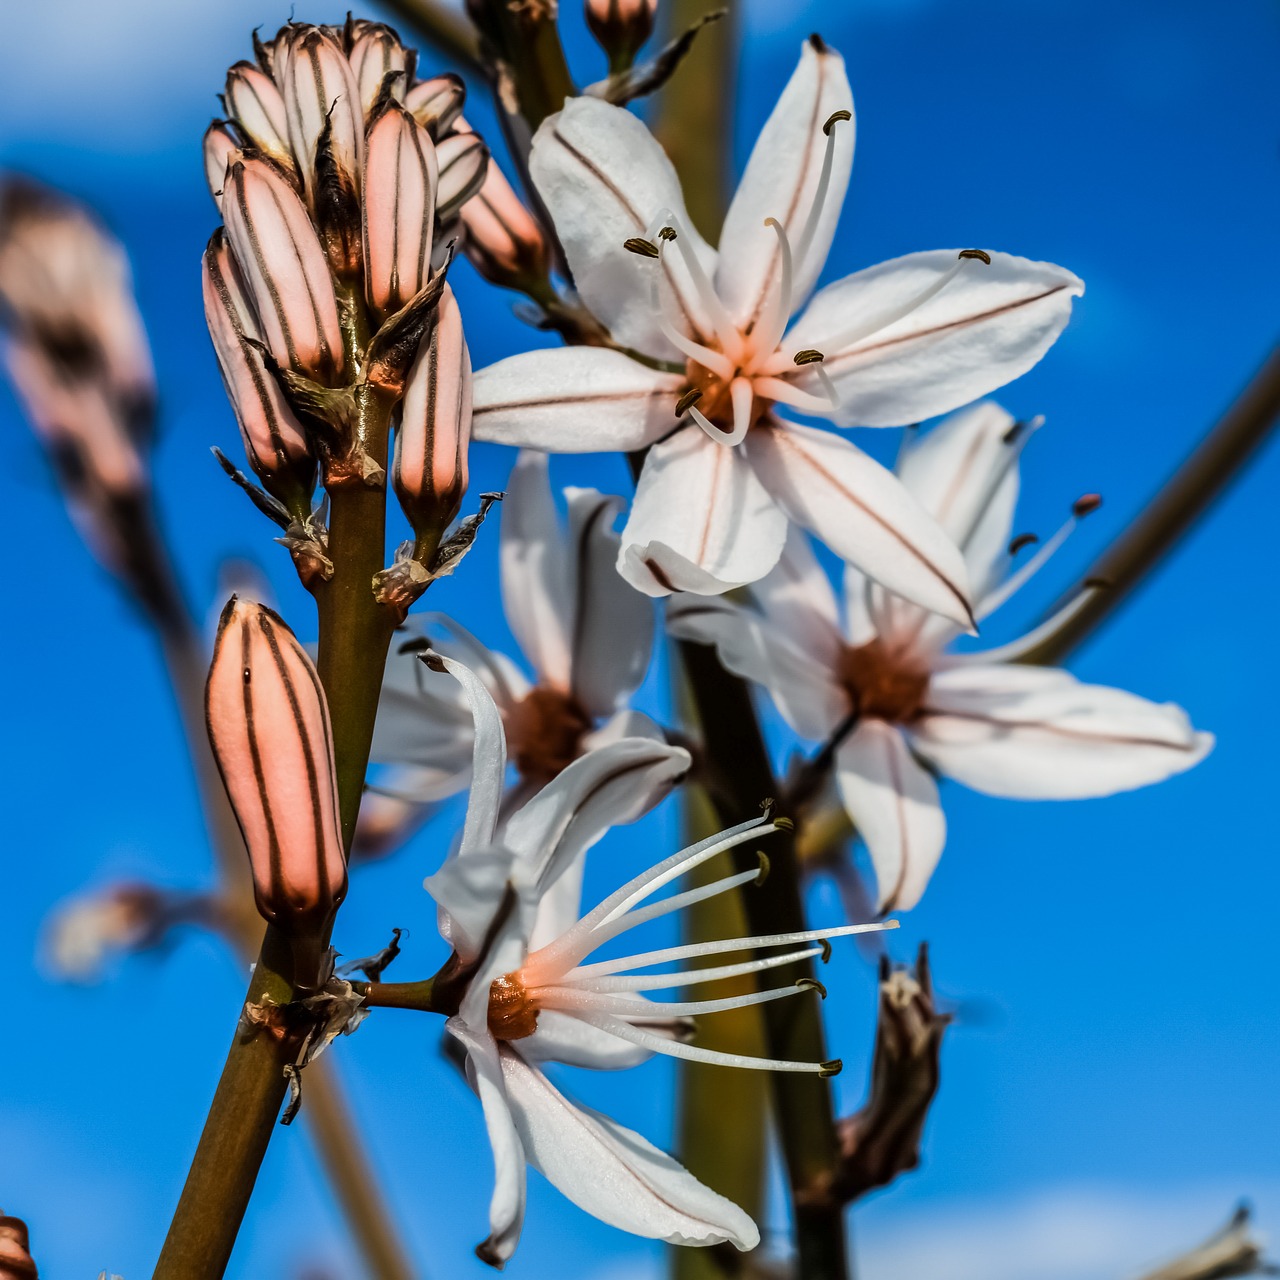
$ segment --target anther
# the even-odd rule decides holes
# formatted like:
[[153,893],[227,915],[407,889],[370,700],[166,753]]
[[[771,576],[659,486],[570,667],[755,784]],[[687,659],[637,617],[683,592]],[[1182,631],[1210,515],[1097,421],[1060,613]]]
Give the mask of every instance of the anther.
[[823,353],[815,349],[805,349],[796,353],[793,358],[794,365],[801,366],[817,363],[822,363],[825,358]]
[[659,248],[648,240],[642,237],[632,237],[623,242],[623,248],[638,255],[655,259],[661,257]]
[[680,418],[694,405],[702,398],[703,392],[697,388],[691,388],[680,397],[675,406],[675,417]]
[[839,1074],[843,1069],[843,1062],[839,1059],[833,1059],[821,1063],[818,1074],[820,1078],[830,1078]]
[[667,242],[674,241],[677,237],[677,233],[674,227],[668,225],[661,228],[657,235],[659,239]]
[[792,819],[784,816],[780,816],[773,819],[773,824],[776,828],[787,831],[794,831],[795,825]]
[[763,851],[757,851],[757,856],[759,864],[759,870],[753,884],[757,887],[762,886],[766,881],[770,873],[771,865],[769,858]]
[[1023,421],[1016,421],[1004,434],[1001,438],[1001,443],[1008,445],[1014,444],[1024,432],[1029,424]]
[[831,131],[836,123],[842,121],[852,121],[852,113],[846,109],[842,109],[832,113],[823,126],[823,134],[830,137]]
[[1032,533],[1024,533],[1013,538],[1010,542],[1007,549],[1009,555],[1013,556],[1026,547],[1039,542],[1039,536]]
[[959,252],[958,256],[959,260],[979,260],[987,265],[991,264],[991,255],[985,251],[978,249],[967,249]]
[[1094,492],[1080,496],[1072,505],[1072,514],[1078,518],[1083,517],[1097,510],[1102,504],[1102,497]]
[[797,990],[812,990],[816,991],[821,999],[825,1000],[827,997],[827,990],[824,984],[813,978],[801,978],[796,981],[794,985]]
[[824,964],[829,963],[833,950],[831,942],[827,938],[822,938],[817,940],[821,950],[821,962]]
[[440,673],[445,673],[447,669],[441,656],[434,652],[426,652],[419,654],[420,660],[429,668],[434,671]]
[[1083,583],[1084,588],[1103,590],[1112,588],[1114,584],[1109,578],[1095,576],[1086,578]]

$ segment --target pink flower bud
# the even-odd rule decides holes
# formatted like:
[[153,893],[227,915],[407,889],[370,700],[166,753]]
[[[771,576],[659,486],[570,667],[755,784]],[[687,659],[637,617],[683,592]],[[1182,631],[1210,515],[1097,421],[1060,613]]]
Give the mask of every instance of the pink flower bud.
[[335,385],[343,369],[344,352],[331,272],[317,234],[297,193],[276,167],[261,158],[235,158],[228,170],[221,203],[228,238],[252,300],[262,334],[276,360],[327,385]]
[[365,21],[352,23],[353,32],[349,60],[356,80],[362,112],[366,120],[377,101],[387,76],[394,73],[398,75],[394,96],[401,101],[416,58],[401,42],[396,32],[384,24]]
[[442,223],[458,213],[467,200],[477,193],[485,180],[489,155],[488,149],[479,135],[469,132],[453,133],[439,142],[436,149],[439,178],[437,192],[437,216]]
[[418,353],[409,374],[395,446],[393,480],[402,508],[417,534],[442,531],[459,509],[468,482],[467,457],[472,415],[472,386],[471,365],[459,310],[451,288],[445,287],[430,336]]
[[27,1227],[21,1219],[0,1214],[0,1279],[5,1280],[38,1280],[37,1267],[31,1254]]
[[436,151],[427,133],[402,106],[393,102],[382,111],[368,132],[363,187],[363,236],[366,294],[371,307],[385,315],[400,309],[426,285],[430,272],[433,225],[438,177]]
[[206,691],[206,716],[213,752],[248,848],[259,912],[281,926],[327,920],[346,892],[346,869],[341,832],[330,723],[324,694],[312,662],[282,619],[263,605],[231,598],[221,617]]
[[215,203],[219,202],[223,188],[227,169],[231,160],[240,150],[240,143],[225,121],[213,121],[206,131],[203,140],[203,152],[206,181]]
[[496,284],[508,284],[531,277],[545,277],[549,267],[548,246],[540,226],[522,202],[494,160],[490,157],[483,184],[476,196],[464,204],[460,216],[467,232],[462,245],[468,258],[482,275]]
[[285,43],[276,49],[276,77],[285,101],[289,140],[309,203],[315,208],[318,175],[325,158],[317,156],[317,146],[328,125],[331,158],[340,175],[354,187],[358,179],[363,148],[364,120],[354,73],[336,38],[318,27],[301,25],[282,32]]
[[316,465],[306,434],[289,407],[274,375],[267,369],[260,351],[250,340],[260,338],[243,279],[221,229],[215,232],[203,258],[203,293],[206,318],[226,390],[235,411],[249,463],[270,491],[298,515],[306,514],[314,486]]
[[259,68],[248,62],[238,62],[228,72],[223,104],[249,143],[292,172],[294,161],[288,138],[288,121],[284,100],[274,81]]
[[454,73],[445,73],[412,85],[405,95],[404,105],[438,143],[457,119],[464,104],[466,92],[463,80]]
[[587,23],[597,40],[609,55],[612,63],[628,64],[652,32],[658,0],[586,0],[585,13]]

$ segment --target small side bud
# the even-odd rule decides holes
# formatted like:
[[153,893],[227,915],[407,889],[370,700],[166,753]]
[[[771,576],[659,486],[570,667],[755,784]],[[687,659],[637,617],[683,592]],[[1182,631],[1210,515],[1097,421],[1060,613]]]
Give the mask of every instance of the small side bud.
[[254,64],[242,61],[231,67],[228,73],[224,96],[226,108],[244,137],[256,148],[292,173],[295,166],[288,135],[288,121],[284,99],[274,81]]
[[248,288],[264,338],[276,361],[327,386],[338,385],[345,358],[332,278],[326,257],[306,209],[292,186],[269,161],[253,158],[234,159],[227,173],[222,202],[227,237]]
[[206,717],[212,749],[248,849],[258,910],[268,920],[290,931],[308,926],[315,930],[329,918],[346,893],[346,869],[341,832],[330,723],[324,693],[311,660],[280,617],[259,604],[231,598],[220,619],[206,691]]
[[382,316],[398,311],[422,290],[429,278],[438,175],[436,152],[430,137],[407,110],[392,101],[381,113],[368,131],[363,186],[363,239],[366,295],[371,306]]
[[437,143],[443,139],[460,115],[465,102],[465,85],[462,78],[452,73],[445,73],[414,84],[405,94],[404,105]]
[[228,166],[232,158],[240,149],[240,142],[233,134],[227,122],[214,120],[210,125],[203,136],[203,153],[206,181],[215,203],[220,202]]
[[611,73],[615,74],[628,68],[634,60],[636,54],[652,33],[658,0],[586,0],[585,15],[588,27],[609,58]]
[[365,21],[353,24],[353,36],[348,58],[355,77],[362,114],[367,121],[390,76],[397,89],[392,95],[398,100],[403,100],[406,82],[412,73],[415,55],[405,48],[396,32],[385,24]]
[[548,273],[550,257],[547,242],[541,226],[522,202],[495,161],[490,157],[480,191],[462,206],[461,218],[466,231],[462,249],[478,272],[493,283],[509,287],[524,281],[544,279]]
[[458,511],[468,483],[467,458],[471,424],[472,398],[471,364],[458,305],[451,289],[445,286],[428,339],[421,347],[409,373],[396,440],[392,480],[403,511],[418,537],[439,535]]
[[478,134],[467,132],[453,134],[441,141],[437,148],[439,179],[437,195],[437,216],[442,223],[458,214],[467,201],[478,193],[485,180],[489,158],[488,148]]
[[0,1280],[38,1280],[38,1270],[30,1251],[29,1237],[26,1225],[21,1219],[0,1214]]

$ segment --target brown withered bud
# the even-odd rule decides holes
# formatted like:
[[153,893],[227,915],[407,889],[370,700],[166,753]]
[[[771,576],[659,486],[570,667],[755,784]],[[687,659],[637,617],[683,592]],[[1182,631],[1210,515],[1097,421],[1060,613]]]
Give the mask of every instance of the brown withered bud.
[[0,1210],[0,1280],[38,1280],[38,1271],[30,1250],[28,1230],[25,1223],[20,1218],[4,1215]]
[[1198,1246],[1167,1264],[1143,1276],[1140,1280],[1229,1280],[1233,1277],[1280,1275],[1280,1266],[1265,1260],[1262,1243],[1253,1232],[1249,1205],[1241,1204],[1227,1224]]
[[495,161],[490,157],[483,183],[478,193],[464,204],[460,214],[466,233],[462,243],[464,252],[471,263],[487,279],[500,286],[513,287],[526,281],[544,279],[548,273],[550,256],[546,238],[538,222],[524,205]]
[[658,0],[586,0],[585,15],[590,30],[609,57],[611,73],[621,71],[630,65],[638,51],[652,33]]

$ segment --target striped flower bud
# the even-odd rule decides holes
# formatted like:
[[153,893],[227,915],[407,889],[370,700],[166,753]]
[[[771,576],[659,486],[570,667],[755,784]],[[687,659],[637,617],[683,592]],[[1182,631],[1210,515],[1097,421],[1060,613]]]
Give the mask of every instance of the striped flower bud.
[[653,30],[657,0],[586,0],[585,13],[588,26],[610,59],[611,70],[627,67]]
[[425,286],[430,273],[433,225],[438,177],[436,150],[428,134],[402,106],[391,101],[372,125],[367,136],[363,190],[363,239],[366,293],[370,305],[383,316],[399,310]]
[[206,716],[213,752],[248,848],[258,908],[263,917],[281,926],[315,925],[329,918],[346,891],[346,877],[329,716],[323,691],[311,660],[282,619],[260,604],[231,598],[220,620],[206,692]]
[[454,73],[444,73],[412,85],[405,95],[404,104],[436,142],[440,142],[460,114],[465,101],[466,92],[463,80]]
[[232,158],[240,149],[240,143],[226,122],[214,120],[205,132],[203,140],[203,152],[206,181],[215,203],[219,203],[225,180],[226,172]]
[[446,285],[438,307],[434,327],[416,357],[409,376],[394,450],[393,483],[403,510],[417,535],[441,532],[458,511],[468,482],[467,457],[472,415],[472,385],[471,366],[459,309],[451,289]]
[[27,1226],[21,1219],[4,1215],[0,1210],[0,1280],[38,1280],[37,1266],[31,1254]]
[[255,147],[289,170],[294,170],[294,161],[289,142],[287,115],[284,100],[274,81],[254,64],[243,61],[236,64],[229,70],[223,100],[226,108],[247,140]]
[[525,279],[546,277],[549,267],[548,246],[541,227],[524,205],[494,160],[489,159],[483,184],[477,194],[462,207],[461,218],[466,230],[463,248],[468,258],[480,273],[495,284],[510,285]]
[[343,369],[344,352],[331,272],[315,230],[294,188],[270,162],[254,158],[237,158],[228,169],[221,205],[228,239],[252,299],[263,337],[278,362],[327,385],[335,385]]
[[356,80],[362,113],[367,119],[378,100],[387,76],[397,75],[395,98],[403,100],[406,82],[410,79],[416,58],[401,42],[396,32],[385,24],[364,21],[352,22],[352,39],[348,57]]
[[489,157],[488,149],[479,135],[469,132],[457,132],[442,140],[436,147],[439,177],[437,192],[437,217],[443,223],[458,213],[464,204],[479,191],[485,179]]
[[206,318],[226,390],[238,421],[248,461],[267,489],[300,519],[308,512],[315,481],[316,463],[304,431],[287,404],[275,376],[267,369],[262,354],[252,340],[260,338],[252,307],[242,277],[221,229],[212,236],[203,260],[203,292]]

